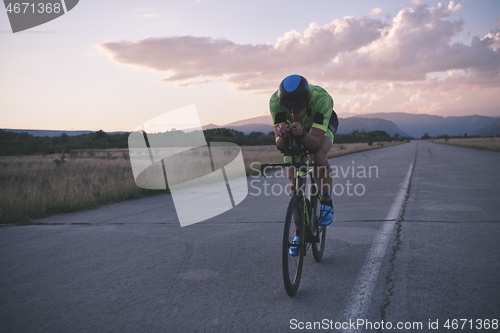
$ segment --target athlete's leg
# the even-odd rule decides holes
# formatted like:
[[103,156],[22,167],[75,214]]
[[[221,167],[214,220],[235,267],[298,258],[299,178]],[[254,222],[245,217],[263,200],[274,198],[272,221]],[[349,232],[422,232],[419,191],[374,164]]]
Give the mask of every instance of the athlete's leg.
[[[327,201],[332,200],[331,195],[332,185],[331,170],[330,165],[327,158],[327,155],[330,150],[332,146],[332,142],[330,138],[325,135],[322,139],[319,151],[313,155],[308,155],[314,164],[319,164],[328,166],[326,167],[317,167],[314,174],[315,180],[323,197],[322,200]],[[328,194],[325,197],[324,194]]]
[[[290,191],[289,195],[291,200],[295,190],[295,183],[296,171],[294,167],[288,167],[290,168],[286,168],[286,170],[287,176],[290,182]],[[293,218],[296,225],[297,234],[298,236],[298,232],[300,229],[300,225],[298,224],[299,216],[298,217],[298,212],[294,212],[293,214]]]
[[325,226],[330,224],[333,219],[333,203],[331,193],[332,195],[332,185],[331,168],[327,158],[327,155],[332,146],[332,139],[325,135],[322,139],[319,151],[310,157],[314,164],[326,165],[328,167],[317,167],[315,171],[315,180],[318,185],[320,192],[320,200],[322,205],[321,210],[320,224]]

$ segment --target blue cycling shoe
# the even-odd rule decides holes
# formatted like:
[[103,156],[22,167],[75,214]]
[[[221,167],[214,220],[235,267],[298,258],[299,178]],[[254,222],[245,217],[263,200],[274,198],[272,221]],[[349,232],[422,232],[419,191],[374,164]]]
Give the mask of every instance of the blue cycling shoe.
[[[299,247],[297,246],[290,246],[289,250],[289,254],[292,256],[298,256],[299,254]],[[300,237],[296,235],[292,242],[292,244],[296,244],[299,245],[300,241]]]
[[318,223],[318,225],[323,226],[327,226],[331,224],[333,220],[334,211],[333,207],[323,204],[321,207],[321,214]]

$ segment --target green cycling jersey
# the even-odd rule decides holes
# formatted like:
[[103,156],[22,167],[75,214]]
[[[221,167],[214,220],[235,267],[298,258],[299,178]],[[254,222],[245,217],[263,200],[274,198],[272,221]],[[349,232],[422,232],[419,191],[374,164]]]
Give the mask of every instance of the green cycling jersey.
[[[333,143],[334,135],[328,127],[333,111],[334,102],[333,99],[324,88],[309,84],[311,92],[311,96],[306,113],[299,123],[308,131],[313,127],[325,131],[325,136],[329,137]],[[277,91],[271,96],[269,104],[270,111],[274,125],[285,123],[293,123],[294,121],[290,114],[282,110],[278,97],[278,93]]]

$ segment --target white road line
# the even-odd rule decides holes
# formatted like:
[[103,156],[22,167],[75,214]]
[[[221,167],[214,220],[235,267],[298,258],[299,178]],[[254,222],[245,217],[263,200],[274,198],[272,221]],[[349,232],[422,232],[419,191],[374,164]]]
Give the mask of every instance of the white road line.
[[[343,314],[343,318],[345,322],[354,321],[358,319],[365,319],[367,310],[371,300],[372,295],[385,252],[398,217],[405,200],[413,168],[413,164],[410,166],[402,185],[393,204],[392,205],[378,234],[374,241],[359,275],[358,276],[351,295],[349,299],[348,304]],[[358,329],[354,329],[348,328],[341,332],[361,332],[362,328]]]

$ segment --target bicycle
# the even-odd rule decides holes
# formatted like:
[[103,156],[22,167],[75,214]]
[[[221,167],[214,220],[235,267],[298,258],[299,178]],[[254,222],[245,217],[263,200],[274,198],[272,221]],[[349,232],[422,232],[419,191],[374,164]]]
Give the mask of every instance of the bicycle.
[[[295,296],[300,283],[304,257],[309,249],[312,245],[313,256],[316,262],[320,262],[323,256],[324,249],[326,238],[326,227],[317,225],[320,216],[321,206],[319,190],[314,179],[314,170],[320,167],[329,167],[325,165],[315,164],[310,164],[307,157],[308,151],[298,143],[296,139],[292,136],[288,141],[284,153],[289,161],[285,160],[285,163],[270,163],[261,165],[261,174],[265,177],[266,168],[271,167],[292,167],[296,169],[295,187],[292,187],[292,191],[285,219],[282,250],[282,262],[283,278],[286,292],[291,297]],[[299,251],[297,256],[290,255],[290,247],[298,247]],[[292,241],[296,235],[296,229],[299,230],[300,243],[296,244]],[[307,190],[305,189],[308,178],[310,182]],[[293,222],[294,219],[299,222]]]

